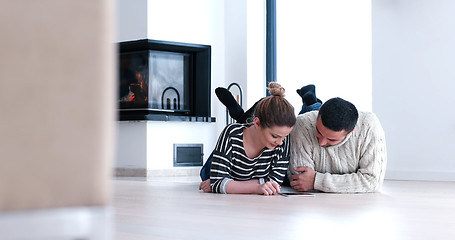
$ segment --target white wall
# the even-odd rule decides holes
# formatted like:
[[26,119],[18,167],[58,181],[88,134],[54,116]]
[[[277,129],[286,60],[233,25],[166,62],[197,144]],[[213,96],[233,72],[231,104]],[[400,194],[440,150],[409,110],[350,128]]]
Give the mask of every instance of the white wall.
[[136,0],[132,1],[122,0],[116,0],[117,8],[116,6],[116,10],[117,40],[118,42],[139,39],[143,39],[147,38],[147,0]]
[[116,162],[115,167],[120,168],[145,169],[147,168],[147,124],[145,121],[137,122],[122,121],[118,121],[117,124],[118,129],[117,150]]
[[[148,0],[148,38],[152,39],[181,42],[212,45],[211,93],[212,105],[219,104],[214,93],[215,86],[224,86],[224,73],[222,64],[225,61],[223,53],[225,45],[223,35],[224,23],[224,1],[198,0],[188,1],[186,0]],[[224,118],[220,118],[216,107],[212,106],[212,115],[217,118],[217,123],[172,122],[163,122],[153,121],[147,122],[148,128],[148,132],[147,136],[148,140],[147,147],[148,152],[147,161],[148,169],[167,169],[172,168],[173,162],[173,143],[190,144],[203,144],[204,156],[204,162],[210,154],[214,147],[218,134],[221,130]]]
[[[235,82],[241,86],[243,93],[242,105],[246,108],[246,99],[248,98],[248,94],[246,90],[247,82],[247,37],[246,32],[247,26],[246,24],[247,10],[246,6],[248,1],[240,0],[229,0],[225,2],[225,8],[224,6],[225,13],[224,17],[225,27],[224,39],[225,45],[225,82],[224,87],[228,87],[230,83]],[[230,89],[235,96],[239,94],[236,88]],[[216,106],[220,106],[220,102],[218,101]],[[225,119],[223,123],[226,123]]]
[[452,105],[455,101],[455,14],[455,2],[451,0],[372,0],[373,50],[373,109],[381,120],[386,133],[388,152],[388,163],[386,178],[399,179],[440,180],[455,180],[455,109]]
[[[246,98],[248,94],[247,81],[247,3],[242,0],[219,1],[207,0],[142,0],[138,1],[118,0],[118,41],[124,41],[145,38],[170,41],[211,45],[212,50],[211,89],[211,104],[212,116],[216,117],[216,123],[174,122],[149,121],[145,122],[119,122],[119,135],[116,168],[141,168],[145,166],[149,170],[156,170],[171,169],[173,164],[173,143],[183,144],[202,143],[204,150],[204,162],[213,149],[219,134],[225,125],[225,108],[217,98],[214,91],[216,87],[227,87],[232,81],[240,84],[244,91],[244,105],[247,109]],[[254,54],[250,54],[248,61],[259,61],[263,59],[259,49]],[[253,6],[263,6],[262,0],[255,0],[248,3],[251,11]],[[256,71],[255,76],[260,76],[264,70],[263,66],[258,66],[248,73]],[[261,25],[265,19],[261,20],[257,24]],[[264,78],[255,80],[265,82]],[[137,10],[141,16],[135,16]],[[146,136],[142,133],[146,129]],[[146,25],[142,22],[146,19]]]

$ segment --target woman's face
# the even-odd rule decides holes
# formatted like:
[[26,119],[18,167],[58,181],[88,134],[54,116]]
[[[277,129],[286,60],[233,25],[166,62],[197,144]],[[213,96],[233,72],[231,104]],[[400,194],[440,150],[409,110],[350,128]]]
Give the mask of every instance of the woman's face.
[[260,130],[260,137],[264,144],[268,149],[273,149],[278,146],[282,144],[285,137],[292,131],[292,127],[284,126],[273,126],[275,127],[267,128],[259,128]]

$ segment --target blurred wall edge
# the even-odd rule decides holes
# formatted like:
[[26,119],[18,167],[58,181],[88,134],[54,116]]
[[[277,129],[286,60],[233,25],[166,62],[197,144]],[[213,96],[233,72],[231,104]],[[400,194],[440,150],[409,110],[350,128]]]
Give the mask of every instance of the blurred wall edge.
[[114,32],[115,26],[113,1],[102,0],[55,1],[51,0],[33,1],[12,1],[0,0],[0,92],[0,211],[81,206],[101,206],[109,204],[111,191],[110,183],[115,133],[115,83],[116,81]]

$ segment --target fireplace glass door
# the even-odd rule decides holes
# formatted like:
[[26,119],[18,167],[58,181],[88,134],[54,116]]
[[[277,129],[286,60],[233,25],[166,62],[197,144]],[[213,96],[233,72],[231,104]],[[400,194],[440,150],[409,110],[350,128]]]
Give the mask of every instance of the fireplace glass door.
[[183,121],[214,122],[215,118],[210,116],[211,87],[210,83],[211,75],[211,47],[206,45],[172,42],[148,39],[141,39],[119,43],[119,92],[118,96],[119,110],[119,120],[124,121]]
[[167,52],[150,50],[141,51],[122,53],[120,59],[120,90],[119,94],[120,108],[124,110],[145,110],[164,112],[187,113],[191,111],[190,106],[190,79],[191,69],[190,54],[186,53]]

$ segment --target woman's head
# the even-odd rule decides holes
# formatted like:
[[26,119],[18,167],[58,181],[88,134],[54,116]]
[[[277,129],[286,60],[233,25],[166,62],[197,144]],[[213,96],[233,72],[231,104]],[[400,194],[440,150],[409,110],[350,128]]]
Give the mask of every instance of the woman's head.
[[271,96],[262,99],[258,104],[255,110],[254,117],[259,119],[259,124],[261,128],[270,128],[276,126],[283,126],[292,127],[295,125],[296,119],[294,109],[292,105],[284,98],[285,89],[279,84],[275,82],[271,82],[269,85],[269,91]]

